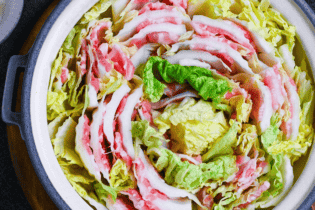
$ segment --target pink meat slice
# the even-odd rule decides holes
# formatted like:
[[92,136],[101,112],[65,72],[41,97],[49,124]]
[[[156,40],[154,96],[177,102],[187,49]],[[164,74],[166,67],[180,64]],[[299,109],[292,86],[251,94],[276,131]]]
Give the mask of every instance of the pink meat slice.
[[163,32],[154,32],[147,34],[146,38],[149,43],[169,44],[172,44],[177,42],[180,36],[178,34],[174,34],[161,31]]
[[167,86],[164,90],[164,94],[168,96],[168,97],[172,97],[178,94],[183,92],[189,88],[189,85],[185,83],[183,84],[173,83],[169,83],[165,85]]
[[154,24],[165,23],[169,23],[178,25],[183,24],[183,20],[181,18],[177,17],[161,17],[157,19],[147,19],[136,27],[136,31],[137,33],[141,30],[150,25]]
[[106,34],[105,33],[109,28],[110,30],[111,25],[112,25],[111,21],[98,21],[95,26],[93,26],[90,30],[90,32],[86,39],[90,41],[91,46],[95,49],[99,47],[101,44],[105,42],[105,38],[104,40]]
[[100,82],[98,78],[97,78],[93,75],[91,75],[91,79],[90,83],[94,88],[97,93],[99,90],[99,84]]
[[140,15],[149,11],[164,10],[172,11],[175,8],[172,6],[170,6],[164,3],[158,2],[152,2],[147,4],[139,11],[139,15]]
[[129,189],[129,190],[121,192],[123,194],[127,195],[131,201],[132,201],[134,206],[136,209],[147,210],[161,210],[155,206],[149,201],[145,201],[142,197],[140,193],[135,189]]
[[185,25],[179,25],[168,23],[161,23],[159,24],[153,24],[146,27],[141,30],[131,38],[126,41],[126,44],[130,46],[136,45],[139,48],[148,43],[170,44],[176,43],[181,35],[185,33],[186,29]]
[[247,32],[248,35],[253,41],[252,45],[257,49],[259,60],[260,60],[264,63],[270,67],[272,67],[282,61],[279,58],[275,56],[274,47],[256,32],[249,30],[248,27],[249,27],[247,22],[245,21],[240,21],[236,19],[230,19],[230,21],[232,21],[237,25]]
[[242,157],[237,157],[237,166],[239,170],[236,174],[233,182],[237,183],[238,189],[236,191],[241,192],[245,190],[252,185],[255,181],[262,173],[262,172],[267,165],[268,164],[264,161],[260,161],[257,157],[253,159],[248,159],[250,158],[246,157],[240,156]]
[[142,64],[146,63],[149,58],[154,50],[156,49],[157,45],[158,44],[151,43],[150,44],[146,44],[141,47],[131,58],[131,60],[133,64],[135,67],[136,68]]
[[187,9],[187,0],[163,0],[163,2],[167,3],[165,4],[170,4],[175,6],[180,7],[184,9]]
[[211,187],[203,187],[197,194],[197,196],[200,201],[202,205],[208,209],[212,209],[212,208],[214,204],[214,199],[208,192],[207,194],[207,190]]
[[168,56],[164,56],[164,58],[173,64],[181,64],[182,66],[182,61],[186,61],[191,64],[192,62],[193,64],[192,60],[196,61],[200,61],[206,64],[209,64],[210,66],[218,71],[223,72],[231,72],[231,70],[222,60],[208,52],[201,50],[180,50],[180,51],[175,54],[176,55]]
[[240,87],[236,87],[238,88],[232,88],[234,89],[230,92],[227,92],[224,97],[224,98],[228,100],[235,96],[242,95],[243,95],[245,99],[250,98],[250,96],[246,90]]
[[81,42],[81,56],[80,54],[81,60],[79,64],[81,72],[80,72],[82,77],[86,72],[87,74],[87,70],[88,66],[87,68],[88,54],[87,43],[85,39],[84,38]]
[[113,66],[107,58],[108,46],[108,44],[106,43],[104,43],[100,45],[100,47],[95,49],[94,51],[94,55],[96,59],[96,65],[99,70],[101,73],[99,76],[101,77],[103,76],[113,68]]
[[202,162],[201,156],[199,155],[195,157],[193,157],[183,154],[175,154],[182,159],[180,160],[183,161],[187,161],[192,164],[197,165],[201,164]]
[[231,40],[243,46],[249,50],[249,54],[251,57],[251,55],[256,53],[255,46],[251,37],[248,31],[247,31],[241,27],[229,20],[213,19],[204,16],[198,15],[194,15],[191,24],[198,35],[205,36],[213,36],[220,35],[226,37]]
[[153,118],[151,112],[151,105],[149,101],[147,100],[145,100],[140,102],[140,108],[138,110],[142,120],[146,120],[150,122],[151,125],[155,124],[153,122]]
[[150,163],[148,159],[140,148],[139,147],[138,156],[134,162],[134,169],[135,175],[140,192],[144,200],[149,201],[157,207],[162,210],[175,209],[181,209],[185,210],[191,209],[191,201],[187,199],[183,200],[177,200],[177,198],[183,198],[188,197],[194,200],[199,204],[200,203],[197,197],[183,190],[167,185]]
[[102,43],[98,48],[98,53],[102,54],[100,56],[104,57],[108,54],[109,48],[109,47],[108,43]]
[[114,62],[114,66],[115,70],[122,74],[126,80],[131,80],[134,74],[135,69],[131,61],[127,56],[116,43],[115,46],[114,44],[111,51],[108,55],[108,58],[112,61]]
[[61,77],[61,82],[64,84],[68,79],[69,73],[69,69],[66,67],[62,67],[61,70],[61,74],[60,79]]
[[123,199],[122,196],[115,199],[117,200],[115,202],[110,198],[106,200],[106,207],[110,210],[135,210],[135,208],[131,205],[133,204],[129,204],[127,200],[126,202],[126,199]]
[[90,122],[89,118],[85,115],[82,115],[79,119],[78,124],[76,128],[75,149],[76,151],[79,155],[84,165],[87,169],[90,174],[94,176],[97,180],[101,180],[101,177],[100,170],[94,160],[94,156],[90,147]]
[[127,99],[129,95],[130,94],[126,94],[126,96],[125,94],[121,101],[117,109],[116,116],[122,115],[120,114],[123,112],[126,105]]
[[237,81],[241,82],[241,87],[245,89],[251,96],[251,99],[253,103],[251,115],[251,117],[256,123],[258,127],[260,132],[264,132],[270,125],[270,120],[273,112],[272,105],[272,100],[271,93],[268,87],[265,86],[260,80],[255,77],[250,77],[244,74],[240,74],[235,77],[234,77]]
[[119,132],[115,132],[114,136],[114,155],[118,158],[123,160],[126,164],[129,169],[132,165],[132,159],[128,154],[125,149],[124,146],[121,134]]
[[[109,102],[106,107],[107,112],[106,110],[103,120],[103,130],[106,137],[110,145],[112,151],[114,152],[114,131],[115,127],[113,127],[114,122],[115,114],[118,109],[118,107],[124,97],[125,96],[126,96],[125,99],[127,98],[126,93],[127,95],[130,90],[130,89],[127,84],[123,84],[119,89],[114,92]],[[121,113],[123,111],[121,111],[117,113]],[[125,106],[125,102],[124,105],[122,106]]]
[[105,178],[109,181],[109,172],[111,168],[111,164],[107,153],[108,152],[105,147],[105,141],[103,131],[103,118],[106,112],[106,107],[104,106],[106,105],[101,102],[97,110],[93,115],[93,120],[91,124],[91,133],[90,131],[91,138],[90,145],[93,150],[94,158],[95,162]]
[[93,57],[94,57],[93,62],[90,64],[94,67],[93,68],[92,70],[97,77],[102,77],[113,68],[112,67],[111,63],[104,57],[107,55],[108,49],[108,44],[103,42],[105,42],[106,31],[110,29],[111,25],[111,21],[99,21],[94,25],[96,26],[91,27],[90,32],[87,37],[86,39],[89,44],[90,44]]
[[253,192],[252,192],[247,196],[246,203],[239,205],[238,207],[242,209],[246,209],[251,203],[252,202],[261,196],[263,192],[267,191],[270,187],[270,183],[267,181],[265,181],[258,187],[253,188],[256,190]]
[[252,70],[249,68],[248,63],[237,50],[239,45],[228,40],[222,37],[204,37],[193,35],[193,39],[178,43],[174,44],[169,52],[176,52],[181,49],[199,50],[208,52],[213,55],[221,59],[226,65],[230,67],[232,71],[247,72],[245,73],[253,74]]
[[121,41],[126,41],[126,40],[150,25],[156,25],[162,23],[169,23],[177,25],[190,22],[190,18],[180,11],[173,7],[169,8],[171,9],[152,10],[146,11],[146,12],[135,17],[130,21],[125,24],[122,30],[120,30],[116,37]]
[[281,76],[278,69],[278,65],[277,65],[272,68],[269,68],[260,73],[263,79],[263,83],[270,89],[272,100],[272,104],[273,110],[274,112],[281,108],[285,101],[286,95],[287,95],[283,85],[282,82]]
[[133,159],[135,158],[132,135],[131,134],[131,122],[132,114],[136,105],[140,100],[141,97],[143,93],[142,90],[142,86],[138,88],[133,92],[133,93],[129,95],[126,102],[127,106],[126,105],[123,111],[118,117],[118,121],[119,131],[121,135],[124,148],[129,156]]
[[164,194],[153,188],[150,183],[146,176],[147,170],[146,172],[145,167],[141,159],[140,158],[136,158],[136,159],[133,163],[135,168],[135,172],[138,183],[138,186],[141,194],[144,200],[147,200],[152,201],[156,199],[163,200],[168,200],[168,197]]
[[148,33],[145,37],[145,38],[134,39],[131,41],[130,42],[129,46],[133,46],[134,45],[138,47],[136,48],[140,48],[143,46],[148,43],[152,43],[167,44],[172,44],[177,42],[180,36],[176,34],[167,32],[151,32],[153,33]]
[[290,115],[290,119],[287,121],[283,121],[280,127],[282,131],[286,134],[286,138],[294,141],[297,137],[299,132],[300,120],[299,116],[301,111],[300,102],[300,100],[297,92],[297,88],[293,80],[287,76],[287,78],[285,78],[285,81],[284,86],[287,93],[289,106]]
[[187,97],[193,97],[197,98],[201,97],[195,92],[191,91],[187,91],[185,92],[184,92],[169,98],[165,98],[155,103],[151,103],[152,110],[153,109],[160,109],[165,107],[169,104],[175,102],[180,101]]
[[84,147],[87,152],[88,155],[92,155],[92,152],[89,146],[90,140],[89,136],[90,128],[90,121],[89,119],[85,114],[83,120],[82,118],[80,119],[84,121],[83,127],[82,142]]

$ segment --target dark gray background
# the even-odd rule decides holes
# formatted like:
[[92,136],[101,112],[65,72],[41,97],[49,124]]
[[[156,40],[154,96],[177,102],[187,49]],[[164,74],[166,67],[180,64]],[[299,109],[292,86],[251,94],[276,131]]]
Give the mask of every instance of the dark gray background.
[[[53,0],[24,0],[24,6],[21,18],[17,26],[13,31],[10,37],[0,45],[0,102],[2,105],[2,99],[5,77],[9,58],[13,55],[19,54],[20,49],[37,21],[44,11]],[[31,209],[30,205],[25,197],[14,170],[10,156],[5,123],[0,119],[0,209],[4,210],[9,209],[15,210],[24,209]],[[314,10],[315,8],[315,0],[306,0]]]

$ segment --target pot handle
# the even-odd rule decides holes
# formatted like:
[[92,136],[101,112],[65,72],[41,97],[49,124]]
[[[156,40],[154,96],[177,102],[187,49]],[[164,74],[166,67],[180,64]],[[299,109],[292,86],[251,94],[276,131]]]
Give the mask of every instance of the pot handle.
[[[18,125],[21,132],[22,121],[20,112],[15,112],[11,111],[13,93],[14,89],[15,79],[18,75],[16,75],[18,67],[26,67],[27,65],[28,58],[28,54],[24,55],[15,55],[10,58],[8,65],[7,72],[4,89],[3,95],[2,106],[2,118],[4,122],[10,125]],[[23,136],[22,137],[24,140]]]

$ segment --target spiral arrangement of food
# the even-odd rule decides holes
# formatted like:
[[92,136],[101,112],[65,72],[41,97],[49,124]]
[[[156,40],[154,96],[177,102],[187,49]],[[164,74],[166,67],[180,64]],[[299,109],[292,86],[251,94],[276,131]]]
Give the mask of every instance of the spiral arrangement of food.
[[78,194],[96,209],[138,209],[142,210],[199,209],[246,209],[265,208],[277,205],[293,185],[293,164],[311,147],[314,137],[313,121],[314,91],[312,81],[307,72],[308,65],[306,57],[301,52],[296,59],[294,51],[297,40],[295,29],[270,4],[269,0],[197,0],[119,0],[113,1],[99,0],[80,20],[66,38],[52,66],[47,98],[48,129],[56,157],[65,175]]

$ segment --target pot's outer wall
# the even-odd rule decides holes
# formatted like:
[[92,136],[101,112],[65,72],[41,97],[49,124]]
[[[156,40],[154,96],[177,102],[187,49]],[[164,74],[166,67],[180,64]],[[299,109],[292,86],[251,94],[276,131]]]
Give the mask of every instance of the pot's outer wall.
[[[30,100],[31,82],[33,77],[33,73],[40,50],[45,39],[51,27],[60,14],[71,1],[72,0],[62,0],[50,15],[42,29],[38,35],[37,39],[35,43],[30,51],[27,65],[26,70],[24,76],[22,98],[21,117],[21,132],[26,141],[25,142],[28,149],[32,163],[37,174],[40,180],[47,192],[55,203],[59,209],[70,209],[65,202],[60,196],[52,185],[42,165],[38,155],[34,141],[33,136],[30,120],[31,119],[30,112]],[[315,24],[315,14],[305,2],[304,0],[294,0],[301,8],[310,19],[314,26]],[[313,190],[304,202],[298,209],[309,209],[311,205],[315,199],[315,190]]]
[[31,82],[33,77],[33,73],[37,60],[40,50],[42,46],[51,27],[62,12],[71,1],[72,0],[62,0],[55,8],[51,14],[46,21],[38,35],[36,40],[29,53],[29,57],[27,66],[23,78],[21,112],[22,123],[21,125],[22,129],[21,133],[23,138],[25,136],[25,143],[28,149],[28,153],[29,153],[32,164],[37,175],[45,189],[48,194],[53,201],[59,209],[70,209],[66,203],[57,192],[55,188],[52,185],[42,165],[38,155],[34,141],[33,136],[30,120],[31,119],[30,112],[30,102]]

